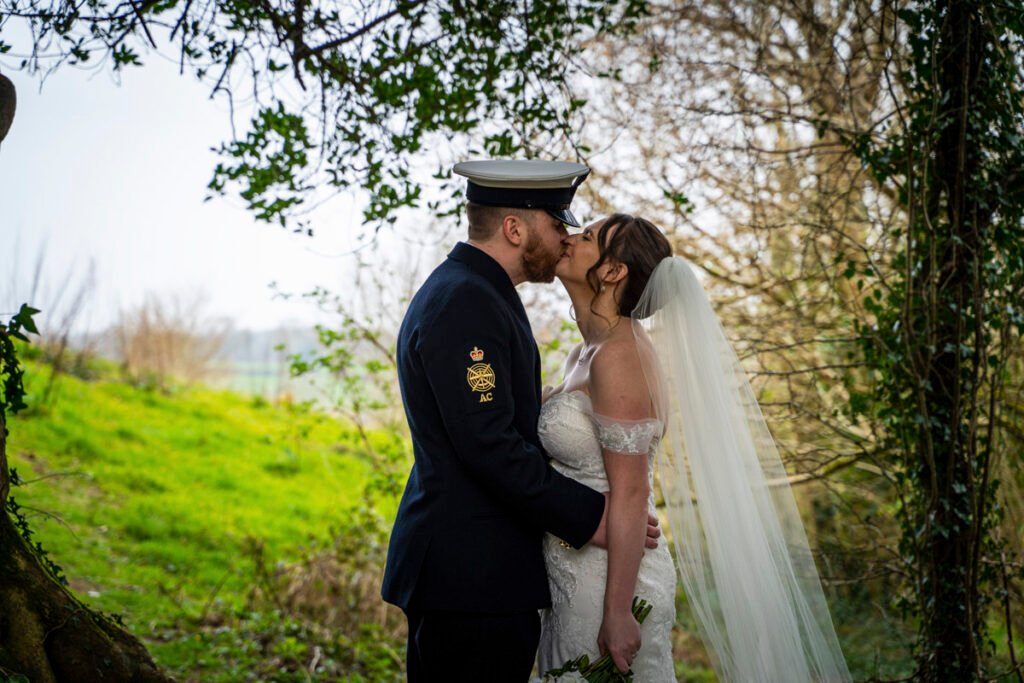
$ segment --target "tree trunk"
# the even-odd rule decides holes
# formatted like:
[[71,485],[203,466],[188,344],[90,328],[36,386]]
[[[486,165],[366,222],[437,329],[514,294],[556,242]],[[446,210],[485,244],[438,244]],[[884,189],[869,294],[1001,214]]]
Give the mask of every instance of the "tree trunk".
[[12,124],[16,108],[16,92],[13,83],[4,75],[0,73],[0,142],[5,138]]
[[109,618],[86,607],[52,577],[26,542],[6,511],[7,494],[10,483],[6,455],[6,421],[0,409],[0,510],[0,605],[0,674],[23,674],[33,683],[99,681],[168,683],[174,681],[159,670],[142,644]]
[[[938,114],[940,125],[931,186],[934,231],[931,262],[936,271],[924,267],[914,286],[919,293],[933,287],[932,308],[933,354],[925,372],[925,402],[931,414],[917,445],[916,458],[922,470],[922,487],[927,497],[923,563],[923,633],[929,645],[921,662],[924,681],[974,681],[980,676],[979,629],[979,597],[976,584],[977,520],[985,515],[985,496],[979,494],[979,456],[975,432],[980,374],[976,356],[985,350],[975,343],[978,325],[983,324],[985,314],[974,303],[985,299],[977,269],[982,267],[981,235],[987,232],[990,218],[978,207],[978,148],[971,144],[971,130],[979,124],[969,121],[971,106],[978,95],[979,76],[987,32],[972,1],[948,0],[935,58],[938,85],[942,94]],[[970,346],[974,357],[963,355]],[[936,214],[944,209],[944,219]]]

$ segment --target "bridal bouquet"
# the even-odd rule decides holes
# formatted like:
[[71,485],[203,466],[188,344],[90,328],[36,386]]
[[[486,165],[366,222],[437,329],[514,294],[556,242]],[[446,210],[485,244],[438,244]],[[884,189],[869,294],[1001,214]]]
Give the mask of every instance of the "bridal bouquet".
[[[578,681],[586,681],[590,683],[633,683],[633,674],[631,669],[624,673],[619,671],[610,655],[605,655],[591,664],[588,655],[584,654],[577,658],[566,662],[560,667],[552,669],[544,673],[543,680]],[[641,625],[653,608],[645,600],[634,597],[632,604],[632,614]]]

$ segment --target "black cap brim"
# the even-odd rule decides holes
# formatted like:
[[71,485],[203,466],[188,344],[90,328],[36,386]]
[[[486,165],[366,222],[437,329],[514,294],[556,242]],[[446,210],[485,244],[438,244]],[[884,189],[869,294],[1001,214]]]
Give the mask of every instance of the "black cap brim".
[[545,210],[552,216],[563,223],[573,227],[581,227],[580,223],[568,208],[545,208]]
[[562,222],[574,227],[580,227],[580,224],[568,208],[576,191],[576,186],[552,188],[489,187],[480,185],[471,180],[467,184],[466,198],[469,202],[489,206],[512,208],[527,208],[543,210]]

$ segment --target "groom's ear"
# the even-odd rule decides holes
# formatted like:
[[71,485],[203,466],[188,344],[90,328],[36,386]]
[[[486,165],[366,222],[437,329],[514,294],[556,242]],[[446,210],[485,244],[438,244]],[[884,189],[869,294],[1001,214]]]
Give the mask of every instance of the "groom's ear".
[[521,217],[513,213],[509,213],[502,218],[501,231],[507,241],[514,246],[518,247],[526,240],[526,226]]

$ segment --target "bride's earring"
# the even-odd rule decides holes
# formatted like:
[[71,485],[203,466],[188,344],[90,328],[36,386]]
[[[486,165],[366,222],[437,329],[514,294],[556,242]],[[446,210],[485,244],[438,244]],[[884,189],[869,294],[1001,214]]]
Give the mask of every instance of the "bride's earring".
[[573,304],[570,304],[570,309],[569,313],[570,317],[573,321],[576,321],[576,317],[574,308]]
[[605,291],[606,287],[606,286],[603,282],[600,286],[600,290],[601,292]]

